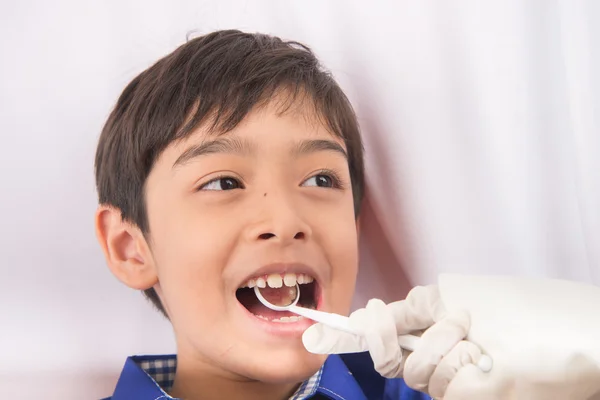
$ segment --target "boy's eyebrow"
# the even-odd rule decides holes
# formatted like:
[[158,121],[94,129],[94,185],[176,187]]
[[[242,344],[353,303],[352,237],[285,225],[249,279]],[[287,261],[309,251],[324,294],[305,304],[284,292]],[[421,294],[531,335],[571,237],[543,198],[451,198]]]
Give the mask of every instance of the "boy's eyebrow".
[[[173,168],[186,163],[193,159],[207,154],[222,153],[228,153],[247,154],[252,152],[254,146],[246,140],[238,138],[224,138],[226,137],[203,142],[189,148],[179,156],[173,165]],[[348,160],[348,155],[342,146],[335,141],[320,139],[318,140],[305,140],[297,143],[291,152],[295,155],[302,155],[322,151],[334,151],[344,156]]]
[[173,165],[174,168],[179,165],[183,165],[193,159],[207,154],[220,153],[228,153],[247,154],[253,152],[253,145],[246,140],[234,137],[224,137],[213,140],[205,141],[189,148],[179,156]]
[[319,139],[320,140],[305,140],[297,143],[292,152],[296,155],[302,155],[322,151],[331,151],[339,153],[348,159],[348,155],[343,147],[335,141]]

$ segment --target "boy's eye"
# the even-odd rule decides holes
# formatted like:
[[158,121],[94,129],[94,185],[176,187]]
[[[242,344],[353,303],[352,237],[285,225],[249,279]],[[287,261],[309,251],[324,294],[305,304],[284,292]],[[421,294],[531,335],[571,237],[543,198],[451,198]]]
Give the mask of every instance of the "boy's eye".
[[333,188],[337,187],[336,178],[328,175],[323,174],[319,174],[309,178],[303,182],[302,186],[312,186],[328,188]]
[[240,181],[234,178],[228,177],[221,177],[212,180],[201,186],[198,190],[214,190],[212,191],[229,190],[239,189],[244,188]]

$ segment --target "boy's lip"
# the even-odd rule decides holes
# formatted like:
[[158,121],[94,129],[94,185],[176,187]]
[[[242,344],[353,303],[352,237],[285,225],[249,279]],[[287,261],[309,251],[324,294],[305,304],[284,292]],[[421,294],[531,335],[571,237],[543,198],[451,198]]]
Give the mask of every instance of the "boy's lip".
[[271,274],[283,274],[287,273],[304,274],[312,276],[317,282],[321,283],[323,282],[321,274],[314,268],[306,264],[300,263],[271,263],[261,267],[246,277],[238,283],[236,288],[243,286],[248,280]]

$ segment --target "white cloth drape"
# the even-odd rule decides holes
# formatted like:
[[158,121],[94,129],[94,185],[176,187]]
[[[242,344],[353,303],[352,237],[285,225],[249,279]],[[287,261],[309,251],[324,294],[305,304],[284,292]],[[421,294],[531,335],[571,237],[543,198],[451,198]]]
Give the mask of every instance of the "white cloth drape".
[[[470,3],[466,8],[442,2],[397,11],[395,24],[383,24],[377,33],[357,31],[350,40],[358,50],[347,64],[356,76],[346,81],[354,96],[365,135],[370,202],[384,237],[388,240],[395,257],[388,262],[370,262],[378,266],[401,266],[414,283],[433,283],[438,272],[497,273],[558,277],[600,284],[600,78],[600,29],[591,20],[600,14],[600,3],[565,2],[538,2]],[[378,291],[369,289],[368,298]],[[373,14],[365,13],[363,22]]]
[[561,277],[600,284],[600,27],[600,2],[571,0],[447,1],[192,1],[126,0],[95,2],[30,0],[0,4],[0,151],[2,279],[0,283],[0,390],[17,398],[93,398],[108,394],[127,354],[173,351],[170,329],[139,296],[117,283],[107,270],[93,234],[92,217],[96,202],[92,169],[94,149],[101,125],[125,84],[150,63],[184,42],[187,32],[231,28],[272,33],[309,44],[345,88],[359,115],[367,154],[368,196],[363,213],[362,264],[356,307],[372,296],[390,300],[401,298],[411,284],[433,283],[438,272],[501,273]]

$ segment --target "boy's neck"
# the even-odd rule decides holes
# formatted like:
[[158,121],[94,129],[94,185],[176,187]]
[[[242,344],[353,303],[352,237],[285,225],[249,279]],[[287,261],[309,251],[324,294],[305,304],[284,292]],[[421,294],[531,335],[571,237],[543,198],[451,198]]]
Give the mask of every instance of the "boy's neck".
[[267,400],[286,400],[291,396],[301,383],[285,384],[270,384],[258,381],[244,380],[237,380],[218,373],[211,366],[207,366],[178,354],[176,373],[172,389],[169,394],[174,397],[184,400],[213,400],[220,399]]

